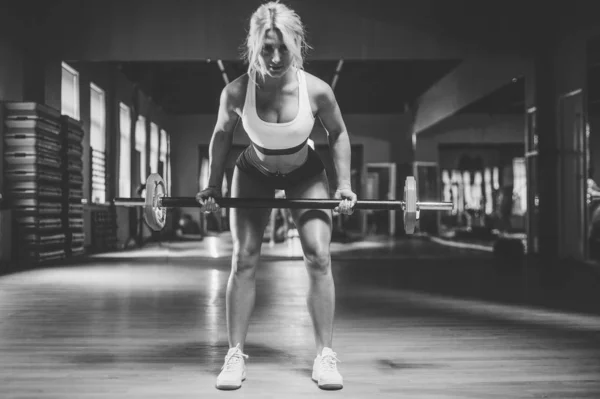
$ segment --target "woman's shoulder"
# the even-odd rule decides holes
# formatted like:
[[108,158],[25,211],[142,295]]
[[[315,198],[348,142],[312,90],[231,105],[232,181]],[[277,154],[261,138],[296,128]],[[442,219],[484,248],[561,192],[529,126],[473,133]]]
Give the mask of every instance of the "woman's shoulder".
[[240,76],[227,84],[223,90],[223,94],[227,96],[228,102],[237,106],[242,107],[244,103],[247,89],[247,86],[249,78],[247,73],[245,73]]
[[303,72],[306,78],[307,89],[309,96],[317,103],[321,103],[324,101],[328,101],[335,100],[335,98],[332,87],[326,82],[320,78],[308,72],[304,71]]

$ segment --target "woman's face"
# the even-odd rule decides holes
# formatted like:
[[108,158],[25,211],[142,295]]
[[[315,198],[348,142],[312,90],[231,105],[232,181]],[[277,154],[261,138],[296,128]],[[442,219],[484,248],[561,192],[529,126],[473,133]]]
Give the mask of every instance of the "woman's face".
[[292,59],[291,55],[287,47],[284,43],[281,33],[278,29],[271,29],[267,31],[263,40],[263,45],[261,50],[260,57],[269,75],[273,77],[280,77],[284,75],[290,67]]

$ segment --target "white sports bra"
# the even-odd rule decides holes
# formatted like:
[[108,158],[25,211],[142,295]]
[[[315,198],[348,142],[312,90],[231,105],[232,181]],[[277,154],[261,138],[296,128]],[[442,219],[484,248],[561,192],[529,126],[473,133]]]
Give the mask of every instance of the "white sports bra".
[[248,79],[248,83],[242,117],[243,126],[255,148],[262,153],[270,155],[291,154],[300,150],[306,143],[312,131],[315,121],[310,104],[305,73],[302,69],[298,69],[297,73],[299,84],[298,95],[299,93],[299,100],[298,112],[295,118],[291,121],[283,123],[276,123],[263,121],[258,115],[256,109],[256,93],[254,81],[254,76]]

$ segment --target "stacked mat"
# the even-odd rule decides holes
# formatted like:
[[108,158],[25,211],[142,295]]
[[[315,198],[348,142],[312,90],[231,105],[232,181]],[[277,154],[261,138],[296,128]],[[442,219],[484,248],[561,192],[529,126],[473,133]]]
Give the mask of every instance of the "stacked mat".
[[114,206],[105,206],[106,180],[106,156],[104,152],[95,150],[90,147],[91,175],[92,193],[95,206],[90,206],[91,225],[90,250],[94,252],[101,252],[115,250],[117,249],[117,239],[116,210]]
[[91,251],[98,252],[113,251],[117,249],[117,242],[116,233],[117,229],[116,220],[116,213],[114,205],[109,207],[96,207],[91,210],[91,223],[92,227],[91,232]]
[[50,107],[34,103],[5,102],[4,157],[5,165],[6,199],[13,210],[15,226],[13,240],[15,254],[19,263],[30,264],[65,258],[65,234],[61,217],[62,209],[62,169],[60,130],[60,112]]
[[60,137],[62,144],[62,159],[64,165],[62,179],[62,186],[63,194],[62,203],[63,209],[62,216],[62,220],[66,233],[66,250],[67,256],[76,256],[84,253],[84,213],[82,201],[83,195],[83,142],[84,132],[82,123],[66,115],[62,115]]

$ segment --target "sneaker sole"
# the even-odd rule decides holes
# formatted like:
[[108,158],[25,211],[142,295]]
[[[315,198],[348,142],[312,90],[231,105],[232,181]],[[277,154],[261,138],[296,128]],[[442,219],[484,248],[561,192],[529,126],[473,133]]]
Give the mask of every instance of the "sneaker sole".
[[[219,390],[236,390],[241,388],[242,384],[236,385],[220,384],[222,385],[216,384],[215,383],[215,388]],[[245,375],[242,379],[242,381],[243,383],[246,379]]]
[[241,384],[239,385],[216,385],[216,389],[221,390],[235,390],[240,389],[242,385]]
[[318,387],[323,390],[339,390],[343,388],[343,384],[323,384],[319,385],[318,382],[318,380],[313,377],[314,378],[310,378],[316,383],[317,383]]

